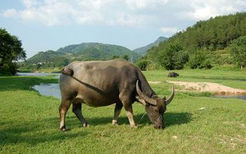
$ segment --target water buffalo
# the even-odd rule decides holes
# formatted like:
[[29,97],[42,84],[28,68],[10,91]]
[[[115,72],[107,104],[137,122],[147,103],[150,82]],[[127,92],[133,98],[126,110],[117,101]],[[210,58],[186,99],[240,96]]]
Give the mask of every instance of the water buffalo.
[[168,77],[178,77],[180,75],[178,73],[174,72],[169,72]]
[[146,79],[138,67],[137,67],[131,63],[124,60],[110,60],[108,61],[93,61],[73,62],[65,67],[62,71],[60,78],[61,103],[59,108],[60,118],[60,128],[62,131],[66,131],[65,122],[65,115],[71,104],[73,104],[73,108],[72,110],[81,122],[83,126],[87,126],[87,122],[83,116],[81,110],[83,103],[94,107],[107,106],[115,103],[114,118],[113,116],[112,124],[117,124],[117,120],[123,106],[126,111],[131,127],[136,127],[136,125],[133,116],[132,104],[136,101],[144,105],[150,121],[154,124],[154,128],[164,128],[163,115],[166,109],[166,105],[170,103],[174,96],[174,88],[172,88],[172,94],[168,99],[164,98],[159,98],[149,85]]

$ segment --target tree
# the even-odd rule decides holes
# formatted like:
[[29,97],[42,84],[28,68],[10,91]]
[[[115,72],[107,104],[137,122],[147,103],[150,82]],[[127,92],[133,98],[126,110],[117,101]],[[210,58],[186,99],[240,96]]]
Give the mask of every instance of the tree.
[[209,55],[208,52],[200,50],[201,51],[197,51],[192,54],[189,59],[189,63],[188,63],[190,67],[190,68],[194,69],[198,68],[199,69],[205,68],[206,69],[211,69],[212,67],[209,56],[207,55]]
[[41,67],[42,66],[41,63],[38,63],[36,68],[37,68],[38,71]]
[[178,69],[182,69],[184,66],[184,65],[188,60],[188,54],[184,51],[183,50],[182,46],[177,43],[174,43],[170,44],[161,51],[160,50],[158,58],[160,63],[162,67],[166,68],[168,70]]
[[128,55],[124,55],[122,58],[128,61],[129,60],[129,56]]
[[117,59],[121,57],[115,55],[111,57],[113,58],[111,59]]
[[15,61],[22,59],[26,58],[26,54],[22,47],[22,43],[21,42],[16,36],[12,35],[10,35],[5,29],[1,29],[0,27],[0,72],[10,72],[11,74],[15,74],[16,72],[16,66]]
[[234,61],[234,63],[241,67],[241,69],[245,67],[246,67],[246,36],[242,36],[232,42],[230,46],[230,53]]
[[147,67],[150,62],[150,61],[143,59],[139,60],[136,62],[136,64],[142,71],[146,71]]

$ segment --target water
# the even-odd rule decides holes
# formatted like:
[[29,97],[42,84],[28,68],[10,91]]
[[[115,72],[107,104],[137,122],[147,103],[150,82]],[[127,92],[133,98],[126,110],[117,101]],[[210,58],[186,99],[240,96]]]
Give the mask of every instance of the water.
[[[59,99],[61,98],[60,93],[59,84],[57,83],[52,83],[50,84],[42,84],[33,86],[32,88],[38,91],[41,95],[48,96],[52,96]],[[52,78],[59,78],[60,74],[61,73],[23,73],[19,72],[15,75],[20,76],[49,76],[53,75],[54,77]]]
[[56,79],[59,78],[60,73],[42,73],[44,72],[40,73],[35,73],[37,72],[33,73],[25,73],[19,72],[15,74],[17,75],[15,76],[41,76],[39,77],[45,76],[49,76],[53,75],[55,79],[56,77]]
[[236,98],[246,100],[246,95],[245,95],[239,96],[241,95],[237,96],[232,96],[220,95],[216,95],[213,97],[218,98]]
[[61,98],[60,92],[59,85],[58,83],[53,83],[51,84],[42,84],[33,86],[33,89],[37,90],[41,95],[48,96],[52,96],[59,99]]

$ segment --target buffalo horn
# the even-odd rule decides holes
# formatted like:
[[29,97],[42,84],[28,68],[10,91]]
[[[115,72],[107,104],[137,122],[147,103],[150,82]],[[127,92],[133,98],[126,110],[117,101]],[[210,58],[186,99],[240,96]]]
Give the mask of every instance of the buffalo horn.
[[136,86],[136,90],[139,96],[144,99],[147,103],[154,105],[157,105],[156,100],[151,98],[147,96],[140,90],[139,86],[139,82],[137,79]]
[[172,86],[172,92],[170,97],[169,95],[169,98],[165,100],[166,104],[166,105],[170,103],[174,97],[174,86]]

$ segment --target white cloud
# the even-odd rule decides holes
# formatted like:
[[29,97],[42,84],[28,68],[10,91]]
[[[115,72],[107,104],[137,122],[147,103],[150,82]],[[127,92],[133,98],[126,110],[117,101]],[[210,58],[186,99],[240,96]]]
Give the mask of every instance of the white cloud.
[[167,2],[167,0],[155,0],[153,4],[151,1],[145,0],[132,1],[128,0],[127,1],[121,0],[93,0],[95,1],[87,0],[51,0],[22,0],[23,4],[25,8],[21,10],[12,9],[4,11],[5,17],[10,17],[15,16],[13,15],[11,16],[8,14],[13,13],[19,18],[25,21],[33,21],[40,22],[46,25],[50,26],[70,23],[87,24],[101,24],[112,25],[133,26],[144,25],[149,22],[148,17],[149,16],[141,13],[134,12],[141,9],[147,9],[150,4],[154,7],[158,4]]
[[211,17],[215,17],[215,16],[228,14],[242,11],[246,11],[246,1],[244,0],[208,0],[204,1],[198,0],[191,0],[190,3],[191,11],[186,12],[186,15],[191,18],[195,20],[205,20],[210,18]]
[[215,16],[238,12],[239,11],[246,11],[246,0],[189,0],[185,1],[181,0],[104,0],[22,0],[24,8],[22,9],[9,8],[2,13],[3,16],[8,18],[13,17],[18,18],[24,21],[34,22],[38,22],[49,26],[67,24],[78,24],[85,25],[83,24],[106,25],[114,25],[138,27],[153,27],[161,30],[164,34],[169,33],[167,34],[178,32],[174,27],[181,29],[179,25],[184,25],[191,21],[193,23],[198,20],[204,20]]
[[169,0],[126,0],[126,3],[129,8],[134,10],[137,9],[146,9],[155,8],[160,6],[164,6]]

